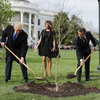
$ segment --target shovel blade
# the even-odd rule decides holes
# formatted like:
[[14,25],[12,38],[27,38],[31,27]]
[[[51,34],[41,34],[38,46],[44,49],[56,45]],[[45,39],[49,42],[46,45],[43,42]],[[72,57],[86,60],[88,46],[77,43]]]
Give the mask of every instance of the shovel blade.
[[67,79],[71,79],[76,77],[76,75],[72,74],[68,74],[67,77]]

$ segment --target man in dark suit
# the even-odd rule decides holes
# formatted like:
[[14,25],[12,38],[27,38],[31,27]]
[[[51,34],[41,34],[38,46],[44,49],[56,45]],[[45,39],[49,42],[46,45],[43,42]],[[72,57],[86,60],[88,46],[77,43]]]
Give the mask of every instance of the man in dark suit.
[[[84,64],[83,61],[83,56],[85,60],[90,53],[91,53],[91,49],[89,43],[90,41],[90,39],[95,47],[94,48],[95,51],[97,48],[96,43],[94,38],[90,32],[86,32],[86,29],[84,28],[80,28],[78,31],[78,35],[75,40],[76,50],[76,52],[78,63],[77,69],[80,65],[83,65]],[[89,74],[90,69],[89,71],[90,63],[90,58],[85,62],[85,73],[86,81],[90,81]],[[82,66],[77,73],[77,77],[78,83],[81,83],[81,76]]]
[[[27,37],[28,37],[27,33],[25,33],[22,29],[22,24],[20,22],[16,22],[14,25],[14,26],[9,25],[3,32],[2,34],[1,45],[4,46],[6,44],[8,48],[14,52],[20,59],[21,57],[21,62],[19,62],[7,49],[6,52],[6,61],[5,76],[5,81],[4,81],[5,83],[9,81],[7,80],[10,80],[11,76],[12,63],[14,59],[15,60],[19,63],[20,63],[21,68],[22,72],[24,78],[26,83],[27,83],[29,82],[27,72],[27,68],[23,65],[21,64],[24,62],[26,63],[25,57],[27,52],[28,47],[27,44]],[[7,41],[6,43],[6,39],[7,37]]]

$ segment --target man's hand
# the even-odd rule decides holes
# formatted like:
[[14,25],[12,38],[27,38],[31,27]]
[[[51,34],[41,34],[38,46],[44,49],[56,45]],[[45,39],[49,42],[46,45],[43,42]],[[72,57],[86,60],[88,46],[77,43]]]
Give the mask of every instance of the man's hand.
[[4,48],[5,45],[5,42],[1,42],[1,44]]
[[97,46],[96,46],[92,49],[96,51],[98,48]]
[[81,60],[80,65],[83,66],[84,62],[82,61]]
[[21,59],[20,63],[23,63],[24,61],[24,57],[21,57]]
[[80,59],[80,65],[83,66],[84,62],[83,63],[83,59]]

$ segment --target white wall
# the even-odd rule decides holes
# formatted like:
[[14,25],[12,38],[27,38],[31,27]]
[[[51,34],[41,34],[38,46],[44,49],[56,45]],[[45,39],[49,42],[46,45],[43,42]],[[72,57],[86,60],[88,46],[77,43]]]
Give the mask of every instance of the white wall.
[[[46,10],[39,9],[37,3],[33,3],[29,2],[19,1],[11,0],[12,5],[11,5],[13,10],[16,12],[15,16],[12,20],[12,22],[21,21],[21,12],[23,12],[23,28],[26,33],[27,31],[28,37],[28,45],[30,46],[34,44],[36,47],[37,42],[38,44],[38,38],[37,40],[38,36],[38,31],[42,32],[41,31],[45,28],[45,21],[49,20],[53,21],[54,14],[56,14],[55,12]],[[30,21],[29,17],[29,14],[32,14],[32,19],[34,22],[34,24],[29,24],[29,19]],[[40,19],[40,25],[38,25],[38,19]],[[36,15],[37,16],[36,21],[34,17],[34,16]],[[31,34],[32,37],[31,38],[29,34]],[[30,29],[29,27],[31,27],[31,31]],[[33,34],[30,33],[32,32]],[[34,39],[35,37],[35,41]],[[35,26],[36,25],[38,26]]]

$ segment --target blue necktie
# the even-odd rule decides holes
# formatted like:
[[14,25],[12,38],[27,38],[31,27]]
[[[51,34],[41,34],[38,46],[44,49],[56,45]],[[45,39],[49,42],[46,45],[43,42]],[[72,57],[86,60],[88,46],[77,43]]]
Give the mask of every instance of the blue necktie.
[[16,39],[16,35],[18,34],[14,33],[13,38],[14,41]]

